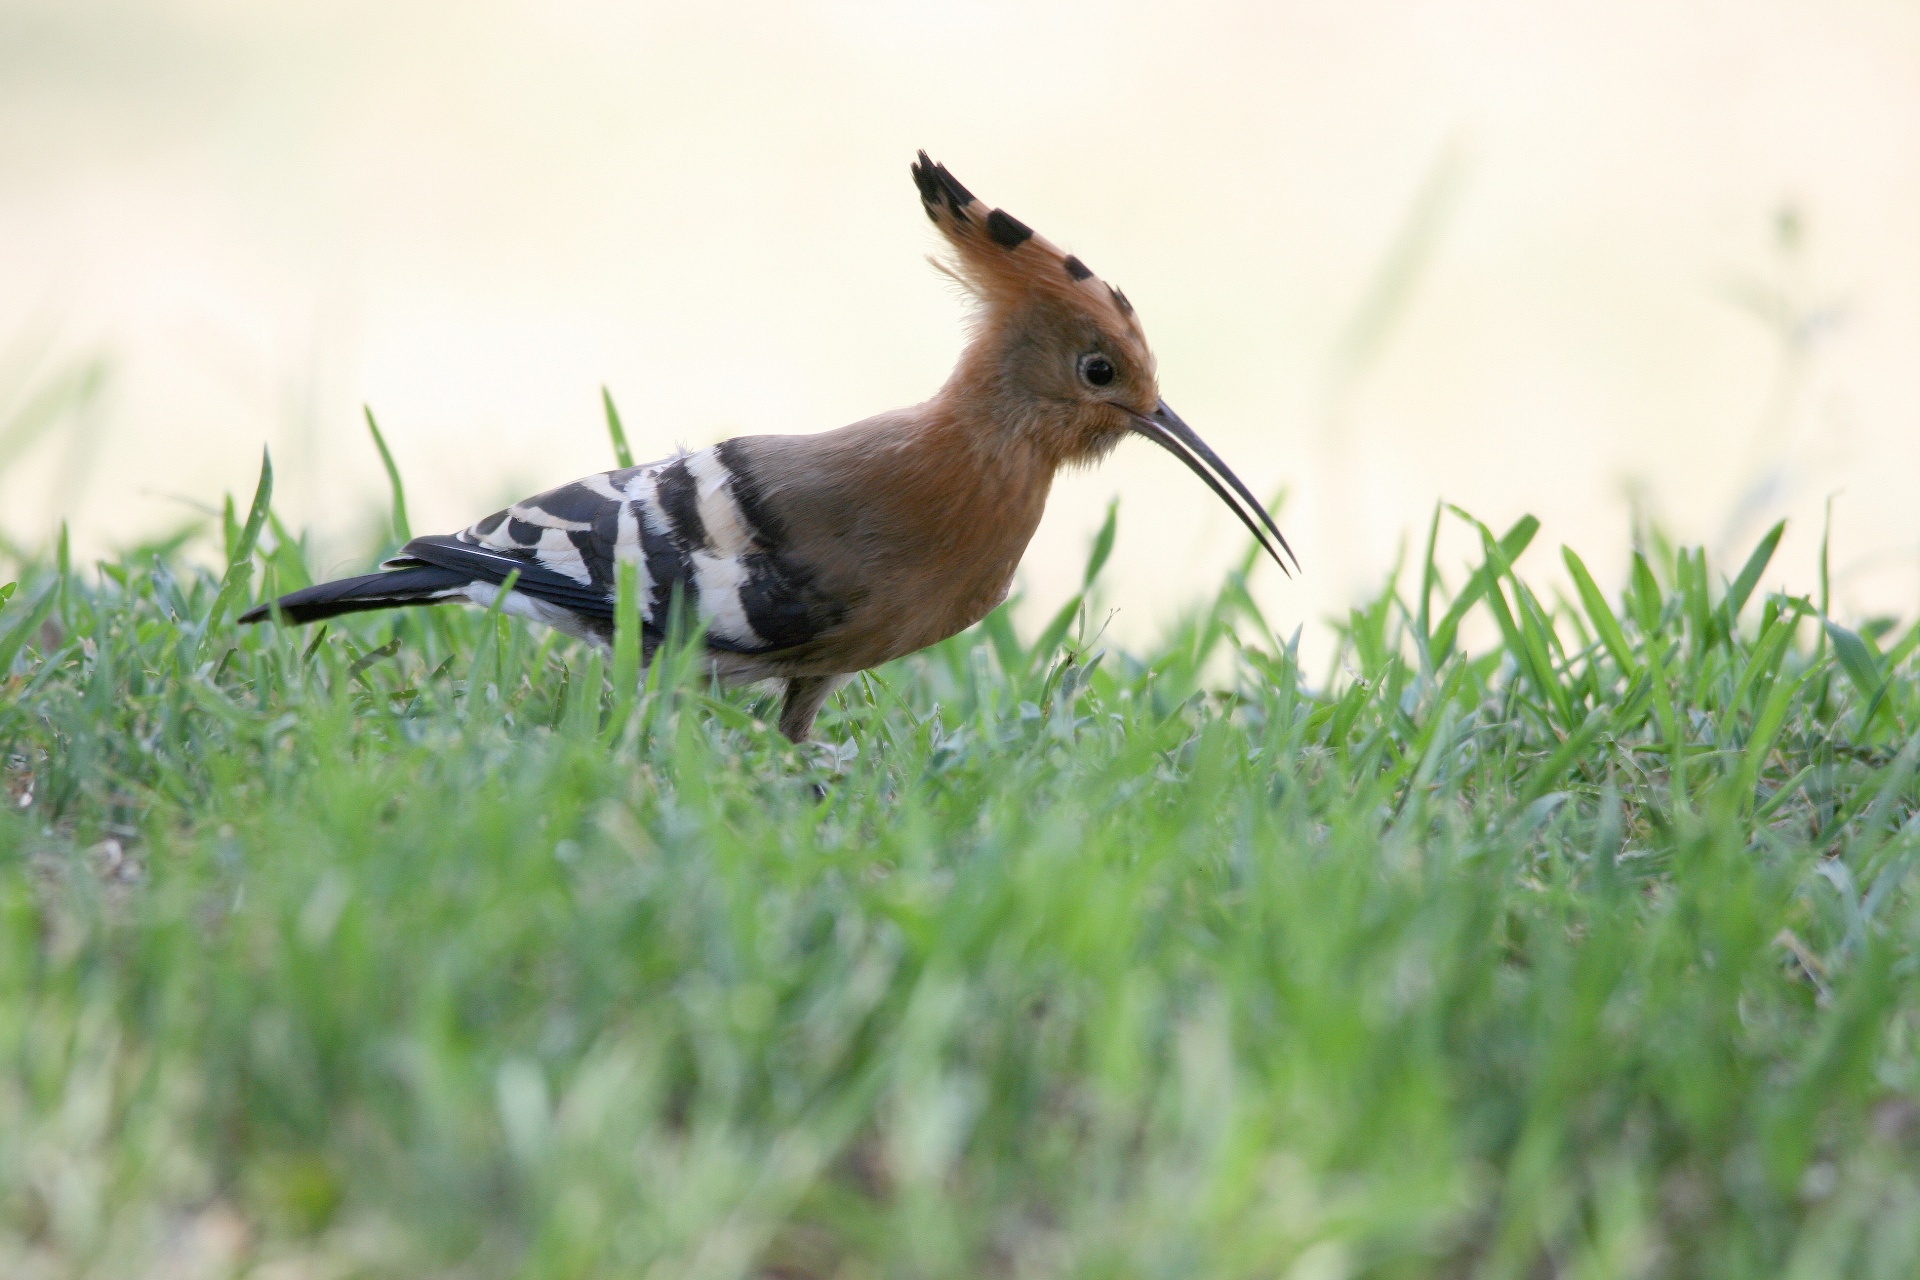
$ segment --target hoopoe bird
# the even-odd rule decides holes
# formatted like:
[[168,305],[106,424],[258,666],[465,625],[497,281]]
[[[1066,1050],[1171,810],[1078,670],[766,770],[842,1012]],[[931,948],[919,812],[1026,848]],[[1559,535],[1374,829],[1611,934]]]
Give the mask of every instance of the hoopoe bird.
[[820,434],[744,436],[651,463],[592,475],[519,502],[452,535],[414,538],[377,573],[319,584],[258,606],[240,618],[305,623],[353,612],[458,601],[493,607],[610,647],[615,626],[617,565],[635,564],[641,589],[643,660],[649,661],[666,636],[673,597],[701,621],[707,662],[723,682],[785,681],[779,728],[793,742],[805,741],[826,698],[856,673],[926,647],[973,625],[1004,601],[1060,468],[1094,464],[1131,433],[1168,449],[1212,488],[1284,571],[1292,552],[1266,508],[1159,395],[1155,360],[1127,296],[1002,209],[987,207],[922,150],[911,170],[925,212],[952,248],[951,260],[934,262],[968,290],[978,307],[972,334],[946,384],[926,402]]

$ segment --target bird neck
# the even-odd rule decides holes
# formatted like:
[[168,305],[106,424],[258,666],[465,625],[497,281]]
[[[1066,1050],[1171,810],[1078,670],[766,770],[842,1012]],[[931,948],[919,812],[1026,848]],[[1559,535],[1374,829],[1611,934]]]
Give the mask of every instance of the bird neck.
[[1021,335],[1004,325],[988,325],[967,345],[946,383],[924,409],[947,430],[964,439],[975,454],[991,454],[1011,466],[1043,472],[1050,484],[1053,473],[1068,461],[1059,445],[1073,436],[1069,428],[1076,407],[1033,385],[1019,347]]
[[1034,415],[993,395],[980,395],[976,389],[952,383],[912,414],[909,469],[921,478],[933,507],[947,508],[957,518],[964,509],[970,518],[960,518],[954,528],[979,527],[980,518],[990,512],[1007,521],[1029,533],[1038,519],[1059,463],[1037,444],[1044,436]]
[[890,638],[889,655],[911,651],[972,625],[1005,600],[1020,560],[1044,513],[1056,465],[1033,448],[1029,437],[977,402],[942,395],[912,412],[889,474],[891,518],[887,520],[892,607],[910,601],[913,621]]

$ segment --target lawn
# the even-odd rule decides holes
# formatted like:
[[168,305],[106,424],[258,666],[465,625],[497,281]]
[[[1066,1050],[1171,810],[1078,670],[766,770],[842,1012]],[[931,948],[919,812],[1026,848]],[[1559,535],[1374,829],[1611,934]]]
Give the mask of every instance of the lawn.
[[1915,973],[1920,711],[1911,626],[1827,619],[1823,588],[1777,594],[1768,567],[1779,529],[1736,565],[1650,537],[1613,593],[1524,521],[1505,532],[1437,512],[1441,545],[1344,621],[1330,669],[1302,670],[1295,636],[1273,634],[1236,576],[1149,651],[1128,654],[1100,637],[1097,542],[1086,597],[1030,638],[1003,616],[850,686],[803,749],[778,737],[764,693],[710,689],[683,648],[645,674],[504,617],[447,608],[351,618],[325,629],[236,628],[241,607],[307,581],[303,542],[273,519],[267,483],[204,542],[180,538],[81,567],[59,547],[20,559],[0,624],[0,1274],[9,1277],[1419,1277],[1910,1277],[1920,1273],[1920,986]]

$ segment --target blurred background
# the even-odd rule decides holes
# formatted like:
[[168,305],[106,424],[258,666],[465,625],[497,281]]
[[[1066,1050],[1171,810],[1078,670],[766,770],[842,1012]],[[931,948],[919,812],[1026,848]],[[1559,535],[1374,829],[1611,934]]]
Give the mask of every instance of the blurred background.
[[[1834,498],[1835,612],[1915,612],[1920,591],[1920,5],[1899,0],[1624,0],[1578,7],[1513,0],[1275,3],[827,2],[665,6],[595,0],[0,0],[0,531],[17,544],[42,545],[65,519],[83,556],[179,525],[226,491],[250,493],[262,443],[272,446],[283,516],[313,529],[323,568],[364,568],[386,487],[359,408],[374,408],[407,480],[416,529],[452,529],[514,497],[612,465],[598,395],[611,389],[641,457],[746,432],[815,432],[926,397],[944,378],[962,340],[962,306],[923,260],[936,247],[906,171],[918,147],[1130,293],[1160,357],[1163,391],[1259,492],[1288,491],[1281,519],[1308,572],[1292,583],[1263,568],[1254,591],[1284,630],[1340,610],[1422,542],[1436,498],[1460,504],[1500,529],[1528,511],[1544,521],[1529,575],[1553,581],[1562,541],[1618,582],[1636,509],[1736,563],[1773,518],[1793,521],[1768,583],[1812,591],[1825,504]],[[1023,570],[1029,620],[1070,594],[1108,499],[1122,502],[1107,597],[1120,638],[1142,639],[1209,591],[1246,545],[1240,526],[1172,458],[1134,441],[1098,470],[1064,476]],[[1452,527],[1442,562],[1479,557],[1463,526]]]

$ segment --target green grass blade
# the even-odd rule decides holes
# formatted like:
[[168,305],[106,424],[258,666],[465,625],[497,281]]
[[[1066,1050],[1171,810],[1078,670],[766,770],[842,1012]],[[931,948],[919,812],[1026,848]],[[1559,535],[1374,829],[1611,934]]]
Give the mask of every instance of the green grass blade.
[[[1884,683],[1880,663],[1869,642],[1856,632],[1823,617],[1824,633],[1832,642],[1836,659],[1859,695],[1869,703],[1866,716],[1870,717],[1878,711],[1884,691]],[[1867,726],[1863,717],[1862,730]]]
[[1920,620],[1907,629],[1900,639],[1888,650],[1882,663],[1883,670],[1890,676],[1920,647]]
[[1568,735],[1543,765],[1534,771],[1532,778],[1522,795],[1522,803],[1529,803],[1542,797],[1554,788],[1565,773],[1588,752],[1592,745],[1610,725],[1610,712],[1605,708],[1595,707],[1574,732]]
[[219,591],[208,614],[208,627],[217,626],[234,600],[244,595],[251,577],[253,553],[261,531],[265,525],[270,507],[273,489],[273,471],[269,452],[263,448],[262,468],[247,520],[230,548],[228,565]]
[[238,518],[235,504],[231,493],[224,495],[221,509],[223,542],[223,560],[230,565],[234,558],[236,549],[240,541],[242,527]]
[[1049,663],[1053,654],[1069,630],[1084,601],[1084,594],[1076,593],[1059,609],[1042,630],[1029,652],[1028,659],[1030,666]]
[[1730,585],[1722,603],[1727,629],[1731,632],[1775,552],[1786,528],[1786,520],[1781,520],[1774,525],[1755,547],[1734,581]]
[[[1801,615],[1796,611],[1787,611],[1776,615],[1759,637],[1738,678],[1732,695],[1726,705],[1727,716],[1731,717],[1745,707],[1754,690],[1773,678],[1784,658]],[[1760,709],[1754,708],[1756,716]]]
[[589,740],[598,737],[601,731],[601,701],[605,682],[602,651],[596,646],[587,651],[584,669],[570,682],[561,727],[563,733],[576,739]]
[[1116,539],[1118,498],[1109,501],[1105,517],[1092,545],[1083,578],[1083,592],[1091,588],[1108,560]]
[[474,649],[468,682],[467,710],[471,713],[478,708],[479,702],[475,695],[484,690],[489,682],[499,684],[503,677],[505,658],[503,634],[507,625],[507,618],[503,606],[517,586],[519,569],[508,572],[482,616],[478,627],[479,639]]
[[58,602],[60,591],[59,582],[49,584],[33,602],[22,610],[15,610],[16,617],[13,623],[0,637],[0,682],[5,680],[17,655],[37,635]]
[[626,469],[635,466],[633,454],[624,430],[622,420],[608,388],[603,385],[602,394],[605,417],[617,468]]
[[1636,552],[1633,557],[1631,569],[1631,612],[1643,637],[1651,644],[1661,638],[1663,613],[1661,590],[1646,557]]
[[1903,804],[1903,797],[1920,769],[1920,731],[1910,736],[1891,764],[1884,772],[1859,825],[1855,838],[1876,845],[1896,814],[1904,810],[1911,812],[1910,807]]
[[989,642],[1001,669],[1006,674],[1017,678],[1027,670],[1028,654],[1021,644],[1011,620],[1012,601],[1008,601],[989,612],[979,625]]
[[1639,673],[1640,667],[1618,619],[1581,559],[1570,547],[1563,546],[1563,560],[1571,575],[1585,611],[1603,645],[1628,681]]
[[363,406],[364,416],[390,484],[392,533],[397,546],[402,546],[412,540],[403,483],[399,470],[370,407]]
[[1787,712],[1794,696],[1817,668],[1810,666],[1774,680],[1743,755],[1739,779],[1739,787],[1743,805],[1750,807],[1755,801],[1755,789],[1776,741],[1784,725]]
[[617,562],[617,591],[612,669],[613,713],[607,727],[607,741],[616,745],[626,731],[639,695],[644,622],[639,591],[639,565],[627,559]]
[[1690,552],[1684,549],[1680,552],[1677,562],[1677,571],[1681,585],[1681,593],[1696,654],[1704,654],[1714,643],[1717,637],[1709,593],[1709,572],[1704,548],[1695,548]]
[[312,577],[307,568],[306,559],[307,549],[302,539],[297,538],[288,531],[277,516],[269,509],[269,527],[274,535],[274,547],[267,559],[272,574],[270,594],[278,595],[312,585]]
[[[1452,651],[1461,621],[1487,590],[1499,571],[1487,562],[1471,576],[1459,595],[1452,603],[1433,634],[1431,649],[1434,663],[1438,666]],[[1539,528],[1539,521],[1530,515],[1522,517],[1497,541],[1504,563],[1510,565],[1516,562],[1528,546]],[[1450,508],[1471,525],[1479,528],[1479,522],[1457,508]]]
[[[1511,559],[1485,525],[1462,513],[1480,534],[1485,560],[1484,569],[1491,573],[1490,585],[1483,596],[1516,663],[1552,707],[1561,726],[1571,731],[1574,720],[1569,694],[1555,675],[1551,657],[1551,645],[1544,633],[1546,625],[1535,604],[1530,608],[1530,595],[1513,572]],[[1510,612],[1498,580],[1504,576],[1513,583],[1515,604]]]
[[1430,522],[1422,565],[1420,599],[1415,625],[1423,659],[1431,666],[1434,661],[1434,637],[1431,624],[1431,606],[1433,594],[1440,584],[1440,576],[1437,564],[1437,542],[1444,502],[1437,500]]
[[1539,690],[1550,702],[1557,714],[1559,725],[1570,731],[1577,722],[1567,687],[1558,677],[1553,660],[1554,642],[1550,624],[1531,592],[1517,578],[1513,578],[1516,619],[1525,653],[1526,667]]
[[1827,618],[1822,618],[1823,626],[1834,646],[1836,657],[1850,680],[1862,696],[1872,697],[1880,691],[1882,680],[1878,661],[1868,643],[1858,633]]

